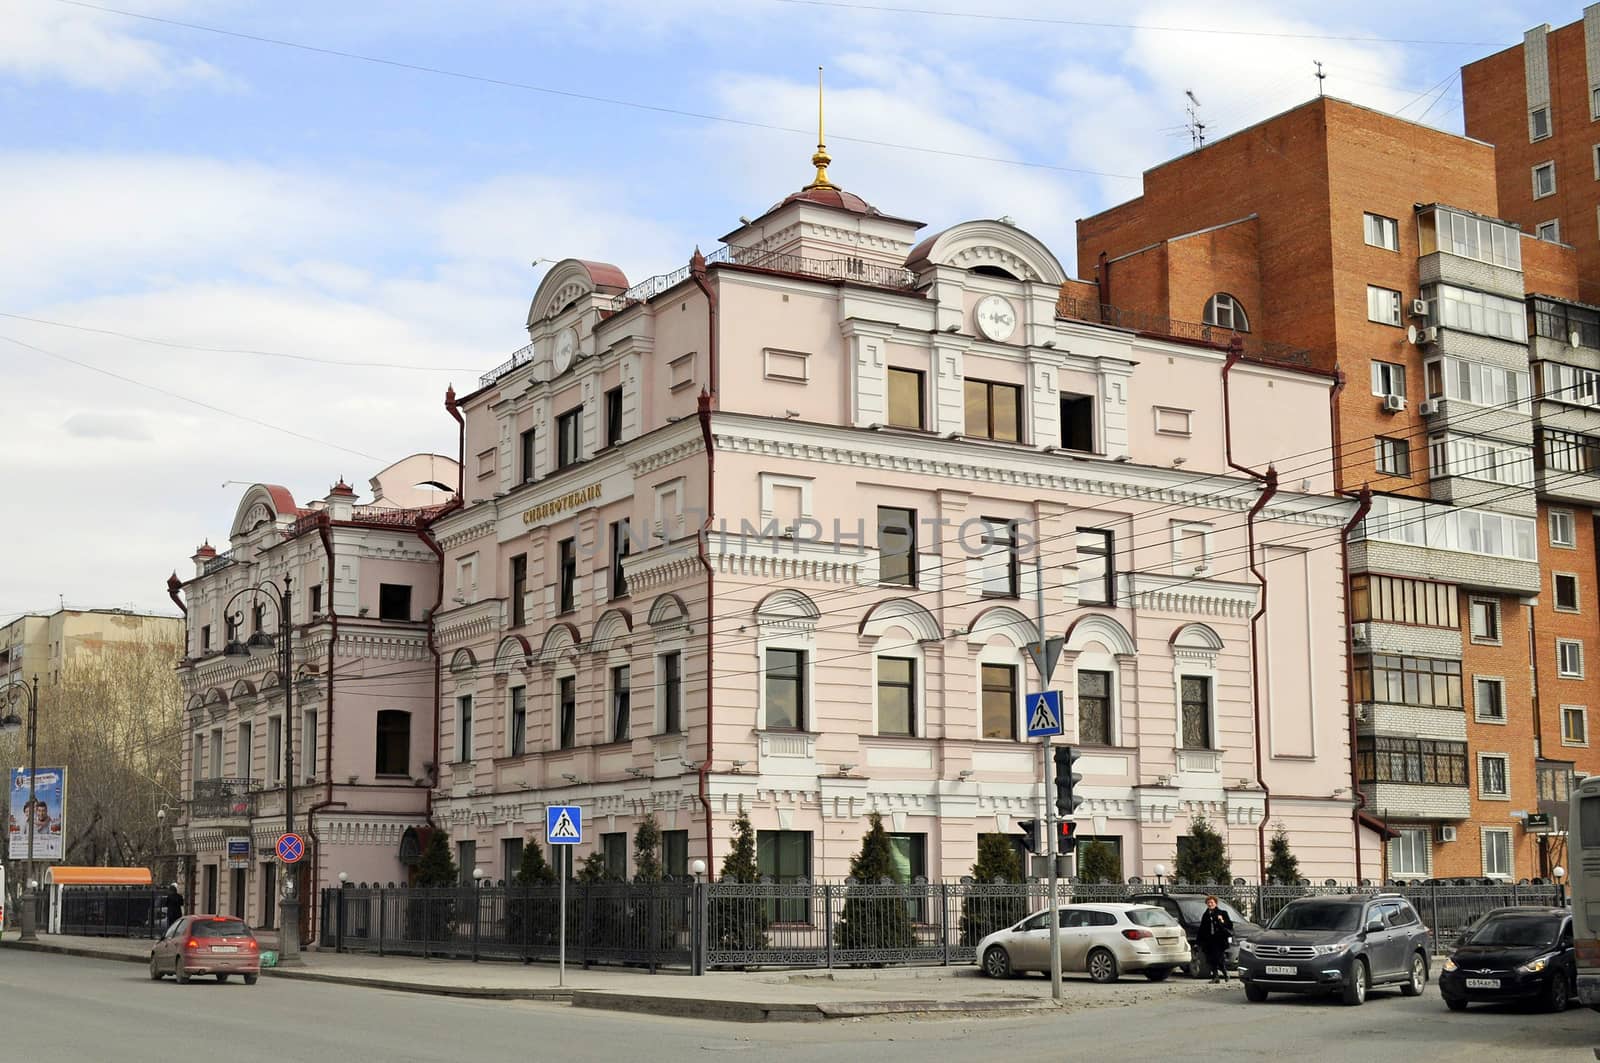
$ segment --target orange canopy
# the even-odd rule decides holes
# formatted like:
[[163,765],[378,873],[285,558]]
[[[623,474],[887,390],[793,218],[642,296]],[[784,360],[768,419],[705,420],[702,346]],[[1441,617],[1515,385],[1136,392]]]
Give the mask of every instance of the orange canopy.
[[141,867],[89,867],[57,866],[46,871],[46,881],[56,885],[93,885],[148,886],[153,884],[153,878],[149,869]]

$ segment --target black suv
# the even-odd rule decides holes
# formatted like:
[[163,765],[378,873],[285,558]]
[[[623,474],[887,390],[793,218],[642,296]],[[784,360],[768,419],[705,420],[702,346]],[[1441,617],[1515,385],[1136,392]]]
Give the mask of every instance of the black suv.
[[1398,894],[1309,897],[1297,899],[1285,906],[1262,932],[1240,946],[1240,976],[1250,1002],[1264,1002],[1271,991],[1307,994],[1338,993],[1346,1005],[1361,1005],[1374,985],[1397,984],[1406,996],[1419,996],[1427,982],[1433,936],[1408,901]]

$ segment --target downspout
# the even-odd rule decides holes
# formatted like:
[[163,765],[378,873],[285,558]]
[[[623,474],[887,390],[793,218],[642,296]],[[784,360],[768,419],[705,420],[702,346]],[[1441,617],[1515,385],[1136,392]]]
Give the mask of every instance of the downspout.
[[1278,491],[1278,473],[1270,464],[1265,474],[1234,461],[1232,450],[1230,372],[1243,356],[1242,342],[1236,335],[1230,342],[1222,373],[1224,416],[1225,456],[1228,466],[1262,483],[1262,491],[1248,513],[1246,523],[1249,570],[1260,586],[1260,601],[1251,618],[1251,695],[1254,735],[1256,782],[1263,792],[1263,812],[1258,827],[1258,882],[1266,883],[1266,828],[1270,818],[1271,792],[1264,778],[1259,657],[1259,625],[1267,610],[1267,576],[1260,568],[1256,548],[1255,520]]
[[1097,265],[1097,284],[1099,291],[1099,302],[1103,305],[1111,305],[1110,263],[1107,253],[1103,251],[1098,254]]
[[710,285],[704,257],[697,247],[690,261],[690,275],[706,297],[708,312],[708,330],[709,390],[701,393],[698,400],[698,413],[707,463],[706,512],[697,540],[697,555],[706,575],[705,655],[706,659],[705,753],[698,770],[698,796],[705,818],[704,830],[708,873],[714,876],[713,827],[708,778],[714,751],[714,661],[715,572],[708,555],[707,543],[715,509],[715,448],[711,420],[711,411],[716,400],[719,382],[718,305],[717,291]]
[[450,414],[458,423],[458,488],[456,498],[457,504],[464,504],[464,479],[465,459],[464,420],[459,410],[452,384],[447,389],[445,397],[445,407]]
[[[1363,485],[1356,510],[1341,532],[1341,558],[1344,596],[1346,605],[1346,672],[1349,709],[1348,716],[1351,785],[1354,801],[1352,809],[1352,823],[1355,845],[1355,876],[1357,884],[1363,880],[1361,818],[1368,800],[1360,785],[1358,765],[1358,737],[1355,707],[1357,694],[1354,681],[1354,648],[1352,623],[1348,613],[1352,596],[1349,557],[1349,538],[1353,531],[1367,516],[1371,508],[1372,496],[1369,486]],[[1335,386],[1335,397],[1343,384],[1342,372]]]
[[182,582],[173,571],[167,582],[167,591],[170,598],[186,618],[188,611],[185,603],[179,596],[182,586]]
[[432,808],[432,793],[438,779],[438,767],[440,720],[442,700],[442,671],[441,658],[435,638],[437,612],[443,603],[444,569],[444,552],[431,533],[431,523],[463,507],[463,503],[459,497],[429,521],[419,522],[415,529],[420,539],[438,558],[438,576],[435,608],[429,615],[426,636],[427,647],[434,661],[434,690],[435,724],[433,738],[433,765],[426,796],[425,819],[430,827],[434,826]]
[[[344,806],[346,802],[336,802],[333,798],[332,752],[334,744],[334,697],[335,663],[339,620],[335,605],[335,557],[331,534],[331,517],[325,509],[318,514],[317,529],[327,560],[327,613],[331,627],[327,656],[325,699],[326,708],[323,726],[325,749],[324,775],[324,798],[310,807],[307,812],[307,827],[312,843],[312,889],[316,891],[320,878],[321,847],[315,818],[318,813],[336,805]],[[321,910],[313,904],[310,909],[311,940],[316,940],[317,930],[315,922]],[[280,934],[287,932],[287,928],[280,928]],[[302,903],[309,903],[308,899],[302,898]]]

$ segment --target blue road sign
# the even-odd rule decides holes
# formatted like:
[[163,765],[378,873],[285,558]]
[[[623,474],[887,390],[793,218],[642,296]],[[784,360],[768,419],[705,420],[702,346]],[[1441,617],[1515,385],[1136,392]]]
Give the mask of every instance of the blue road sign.
[[298,834],[290,832],[281,835],[276,844],[276,852],[281,861],[288,863],[294,863],[300,860],[304,853],[304,841]]
[[1029,738],[1060,735],[1064,733],[1061,695],[1061,691],[1047,691],[1042,693],[1031,693],[1026,696],[1027,732]]
[[547,845],[579,845],[583,840],[581,806],[547,806]]

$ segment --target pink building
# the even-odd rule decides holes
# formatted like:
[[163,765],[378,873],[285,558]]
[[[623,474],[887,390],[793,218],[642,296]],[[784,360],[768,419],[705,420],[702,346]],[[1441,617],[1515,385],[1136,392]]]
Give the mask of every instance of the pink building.
[[[1053,684],[1066,693],[1068,739],[1085,749],[1080,835],[1111,841],[1128,876],[1173,863],[1179,836],[1200,816],[1225,833],[1236,874],[1255,880],[1262,838],[1281,822],[1308,876],[1351,878],[1358,833],[1352,802],[1341,533],[1355,506],[1330,496],[1330,377],[1275,364],[1230,360],[1218,346],[1058,317],[1066,273],[1049,248],[1005,219],[964,221],[917,242],[922,223],[888,215],[829,182],[823,154],[815,181],[725,236],[723,248],[635,286],[613,265],[568,258],[549,271],[527,311],[528,345],[448,408],[462,421],[463,506],[433,522],[446,567],[434,638],[445,663],[440,710],[441,771],[433,808],[467,868],[507,877],[552,802],[584,805],[588,836],[577,857],[598,849],[617,873],[632,874],[631,835],[646,811],[659,819],[669,873],[702,856],[718,869],[741,808],[757,827],[761,871],[779,878],[843,878],[872,809],[884,814],[905,874],[955,878],[970,871],[979,837],[1044,814],[1039,748],[1024,739],[1023,696],[1038,686],[1029,656],[1041,594],[1046,634],[1068,640]],[[1249,473],[1277,459],[1296,471],[1269,495]],[[1252,616],[1260,607],[1258,659],[1252,679]]]
[[[342,479],[323,499],[300,507],[285,487],[260,483],[246,491],[236,510],[226,554],[204,544],[194,555],[194,577],[184,582],[173,576],[168,589],[186,614],[186,652],[178,670],[188,702],[183,764],[183,806],[173,833],[178,852],[187,856],[191,910],[237,914],[259,927],[273,927],[283,883],[273,845],[285,828],[285,741],[292,743],[295,826],[308,839],[308,852],[297,866],[303,939],[310,940],[316,917],[315,888],[334,886],[341,871],[356,881],[405,881],[408,872],[401,848],[412,849],[427,820],[433,776],[437,658],[428,645],[428,617],[438,604],[440,560],[424,523],[454,497],[460,467],[449,458],[420,453],[392,465],[371,478],[372,500],[364,505]],[[247,658],[223,654],[228,643],[278,631],[277,600],[248,590],[269,582],[281,590],[289,578],[294,680],[291,717],[287,717],[276,648],[259,648]]]

